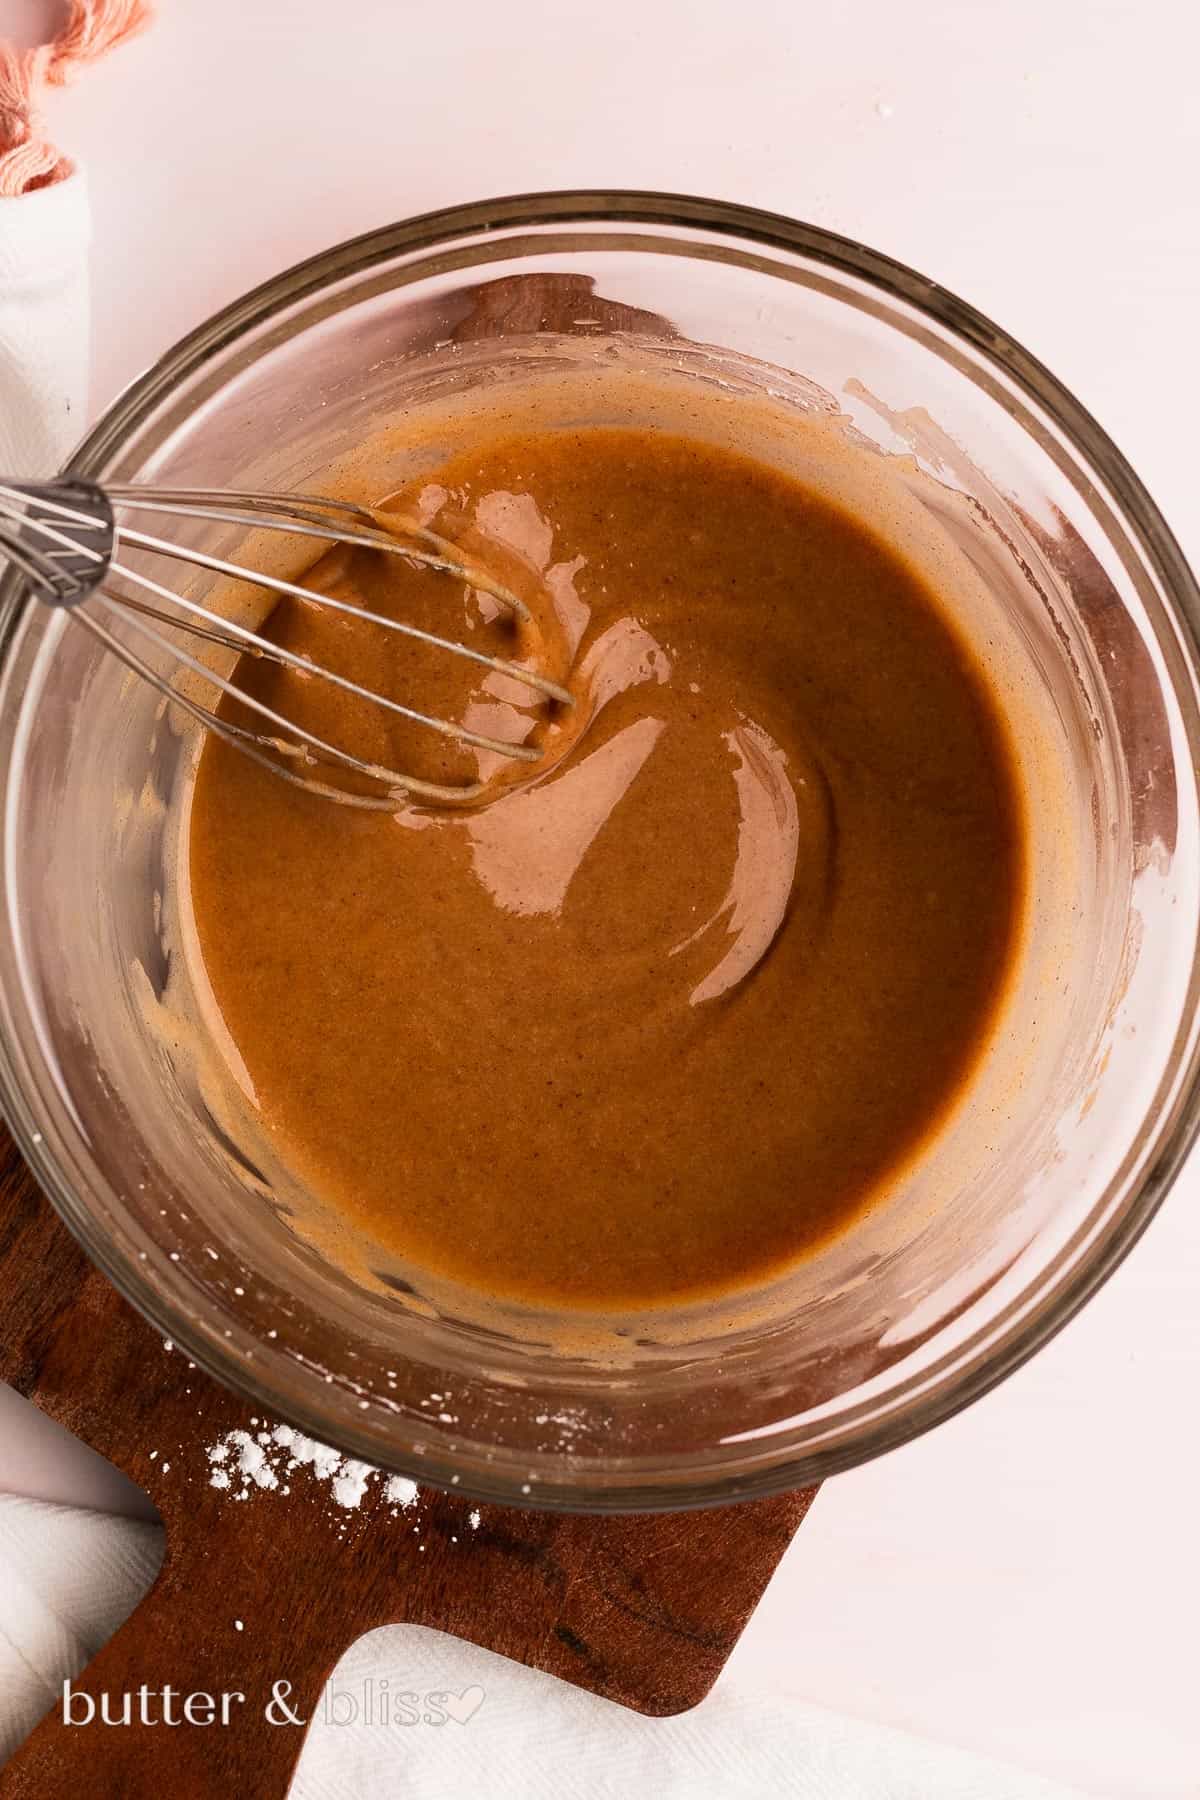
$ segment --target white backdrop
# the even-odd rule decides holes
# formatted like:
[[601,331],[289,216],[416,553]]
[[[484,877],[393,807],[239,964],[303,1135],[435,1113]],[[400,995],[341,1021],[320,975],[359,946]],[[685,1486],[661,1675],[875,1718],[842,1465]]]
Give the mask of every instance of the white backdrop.
[[[166,345],[215,307],[291,260],[388,219],[481,195],[541,187],[618,185],[704,192],[790,212],[860,238],[913,264],[994,315],[1075,390],[1127,452],[1200,564],[1195,423],[1200,414],[1199,13],[1190,0],[856,0],[689,0],[613,0],[591,12],[576,0],[461,0],[450,9],[384,0],[163,0],[157,27],[50,106],[61,142],[88,165],[95,217],[94,404],[99,406]],[[1195,1548],[1196,1394],[1200,1384],[1200,1165],[1193,1166],[1130,1261],[1069,1331],[999,1391],[922,1442],[826,1486],[730,1666],[737,1679],[989,1753],[1124,1800],[1200,1795],[1200,1709],[1196,1703],[1200,1565]],[[0,1391],[0,1488],[131,1506],[130,1492],[12,1396]],[[27,26],[40,7],[0,0],[0,27]]]

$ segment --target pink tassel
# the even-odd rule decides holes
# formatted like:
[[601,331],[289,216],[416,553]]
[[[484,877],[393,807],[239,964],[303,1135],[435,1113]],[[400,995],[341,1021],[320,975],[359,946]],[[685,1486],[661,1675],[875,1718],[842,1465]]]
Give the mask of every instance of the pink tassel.
[[150,0],[69,0],[65,24],[51,43],[20,51],[8,43],[0,43],[0,197],[10,197],[63,180],[75,166],[44,137],[38,105],[42,91],[47,85],[66,85],[85,67],[142,29],[151,20]]

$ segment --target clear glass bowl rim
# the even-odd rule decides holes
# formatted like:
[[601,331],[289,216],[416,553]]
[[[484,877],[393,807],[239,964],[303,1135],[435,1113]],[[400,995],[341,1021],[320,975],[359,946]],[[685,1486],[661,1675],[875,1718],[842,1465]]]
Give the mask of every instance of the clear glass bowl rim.
[[[700,232],[744,246],[782,250],[854,279],[925,316],[1001,373],[1052,420],[1086,468],[1099,476],[1115,503],[1119,520],[1154,573],[1200,687],[1200,589],[1171,530],[1138,476],[1096,420],[1046,368],[1007,333],[955,294],[887,255],[815,225],[735,203],[653,191],[581,189],[504,196],[433,211],[369,231],[293,265],[221,309],[170,348],[111,403],[71,456],[63,473],[96,475],[173,389],[215,354],[297,302],[351,276],[361,276],[399,254],[418,253],[487,232],[542,226],[635,225]],[[613,1488],[592,1473],[543,1484],[540,1498],[517,1494],[503,1477],[490,1482],[474,1469],[459,1493],[568,1510],[626,1510],[707,1505],[805,1486],[897,1447],[952,1416],[1007,1377],[1065,1325],[1126,1257],[1161,1205],[1200,1130],[1200,1048],[1194,1042],[1169,1129],[1150,1116],[1140,1129],[1160,1138],[1122,1208],[1009,1328],[954,1360],[952,1370],[928,1370],[918,1392],[876,1417],[852,1422],[845,1435],[817,1450],[789,1454],[739,1474],[726,1468],[714,1481]],[[0,1108],[24,1160],[70,1232],[128,1302],[223,1385],[318,1437],[330,1435],[346,1453],[378,1462],[379,1446],[341,1423],[331,1435],[320,1417],[261,1380],[236,1351],[200,1338],[102,1227],[53,1157],[18,1072],[4,1024],[0,1029]],[[35,604],[12,569],[0,577],[0,664],[6,659],[25,608]],[[1174,1052],[1177,1075],[1200,980],[1200,940],[1189,971],[1192,1012],[1182,1021]],[[422,1479],[446,1486],[454,1463],[422,1458]]]

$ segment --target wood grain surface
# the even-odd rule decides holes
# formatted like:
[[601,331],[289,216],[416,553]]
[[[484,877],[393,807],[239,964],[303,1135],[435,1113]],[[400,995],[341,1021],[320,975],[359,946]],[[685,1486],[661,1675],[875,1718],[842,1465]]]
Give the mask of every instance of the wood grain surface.
[[[336,1662],[362,1634],[401,1620],[440,1628],[649,1715],[669,1715],[696,1705],[711,1687],[811,1501],[814,1489],[728,1508],[682,1514],[560,1515],[482,1505],[424,1488],[411,1508],[390,1507],[377,1481],[354,1512],[335,1504],[327,1486],[298,1471],[288,1495],[252,1487],[246,1499],[212,1488],[206,1446],[251,1423],[250,1404],[219,1386],[164,1343],[90,1264],[46,1202],[0,1126],[0,1376],[125,1471],[157,1504],[167,1529],[165,1563],[149,1595],[72,1686],[97,1700],[172,1688],[176,1695],[242,1693],[226,1725],[65,1726],[56,1707],[0,1774],[0,1800],[139,1800],[166,1792],[174,1800],[239,1793],[282,1800],[302,1747],[305,1729],[266,1720],[275,1681],[287,1681],[290,1713],[307,1721]],[[161,1698],[147,1712],[161,1722]]]

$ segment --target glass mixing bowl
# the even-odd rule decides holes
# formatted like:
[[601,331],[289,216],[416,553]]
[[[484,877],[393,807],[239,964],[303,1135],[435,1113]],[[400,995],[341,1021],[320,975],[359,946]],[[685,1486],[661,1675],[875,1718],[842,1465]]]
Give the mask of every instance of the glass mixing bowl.
[[993,652],[1012,706],[1031,802],[1032,901],[1019,969],[989,1056],[955,1117],[872,1218],[792,1273],[751,1317],[697,1313],[604,1364],[412,1305],[412,1296],[360,1284],[316,1255],[207,1107],[182,1046],[166,1042],[153,1013],[170,971],[161,929],[174,811],[193,747],[140,686],[66,618],[33,604],[11,573],[1,589],[0,750],[4,860],[0,955],[0,1085],[5,1113],[27,1160],[70,1229],[131,1302],[194,1360],[267,1413],[357,1456],[478,1497],[571,1508],[657,1508],[709,1503],[805,1484],[902,1442],[982,1394],[1062,1325],[1123,1257],[1159,1204],[1196,1131],[1198,856],[1197,586],[1142,484],[1085,411],[1010,338],[959,300],[887,258],[807,225],[717,202],[638,194],[581,193],[498,200],[401,223],[326,252],[259,288],[195,331],[110,407],[71,462],[78,475],[179,486],[309,487],[374,424],[524,369],[646,363],[676,385],[765,394],[780,417],[820,418],[890,478],[926,537],[950,545],[979,588],[972,633]]

